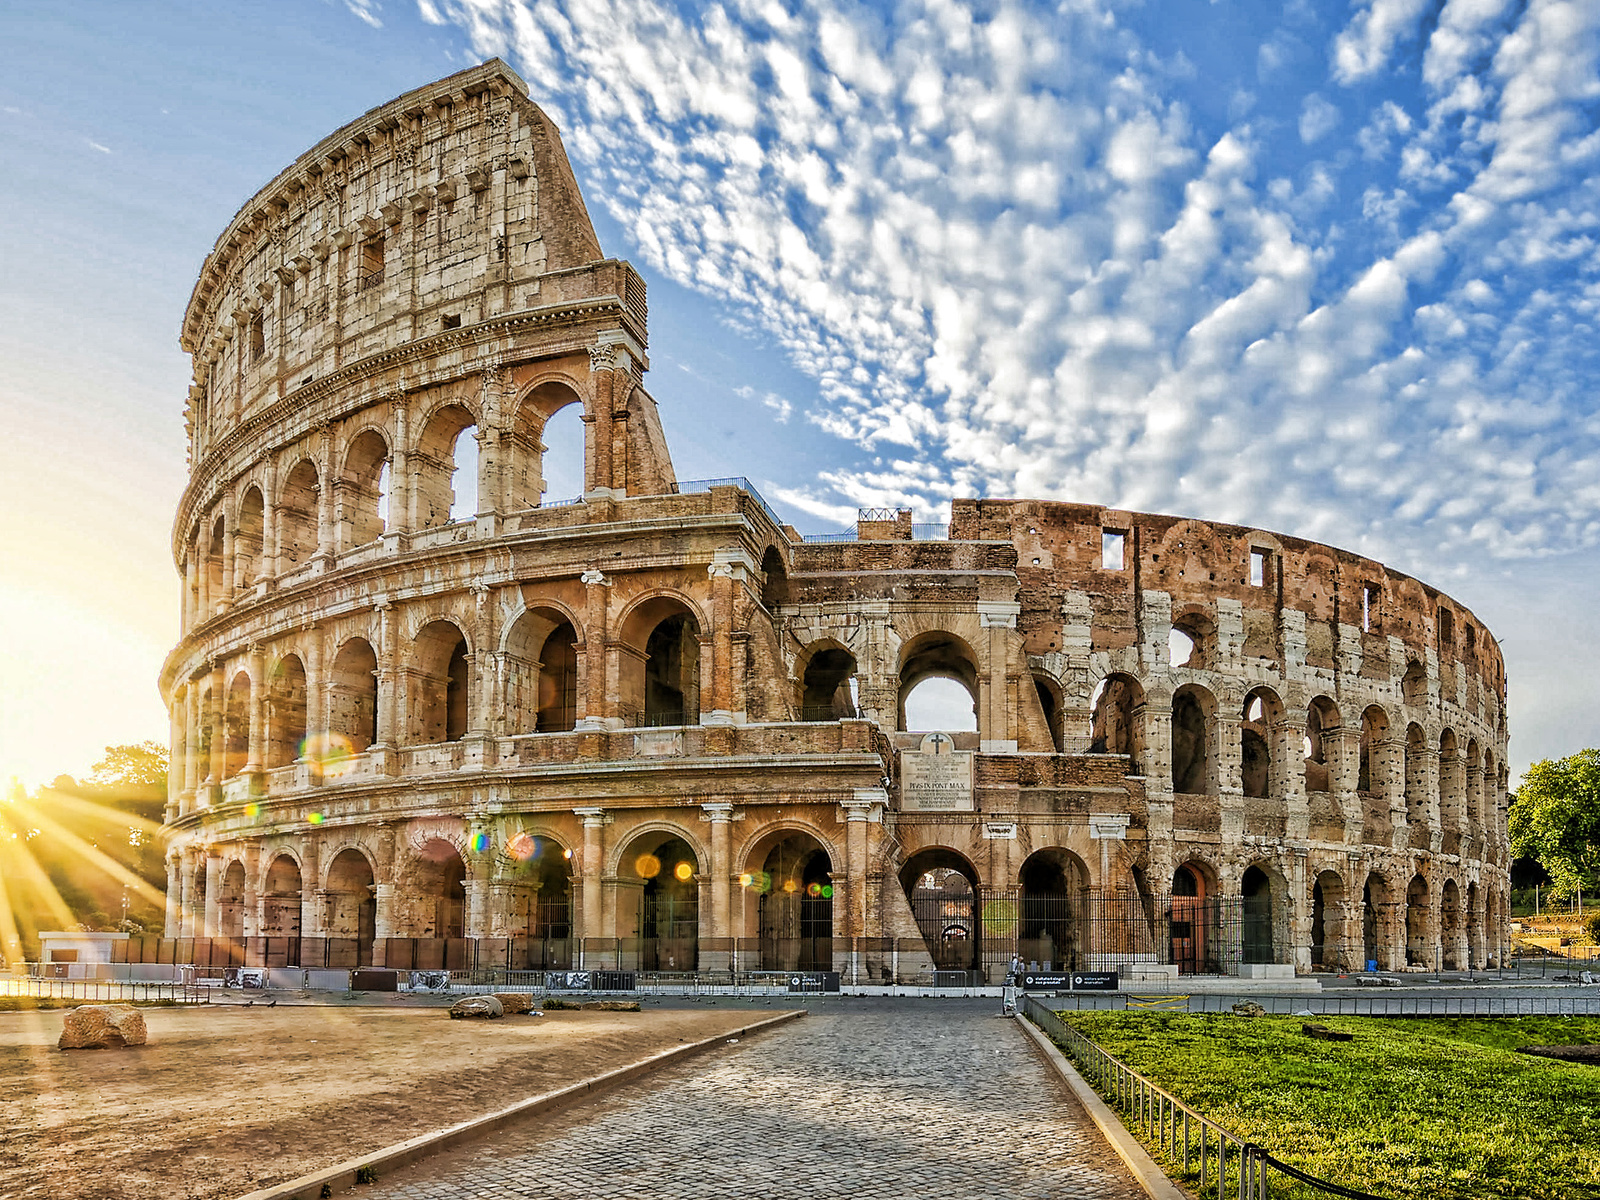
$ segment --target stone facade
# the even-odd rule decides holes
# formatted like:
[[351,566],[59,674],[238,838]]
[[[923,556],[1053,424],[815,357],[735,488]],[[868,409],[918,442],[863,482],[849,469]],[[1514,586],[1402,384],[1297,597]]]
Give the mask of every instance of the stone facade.
[[[174,554],[184,581],[183,636],[161,675],[172,716],[168,936],[350,938],[381,959],[386,938],[518,939],[551,962],[660,968],[822,965],[901,976],[938,965],[993,971],[1014,953],[1059,964],[1270,962],[1295,966],[1483,965],[1502,953],[1507,889],[1505,672],[1495,641],[1468,610],[1426,585],[1348,552],[1247,528],[1047,501],[956,501],[947,530],[916,529],[905,512],[864,512],[854,536],[806,542],[741,480],[678,482],[649,391],[645,284],[627,263],[603,258],[556,131],[506,66],[494,60],[378,107],[303,155],[239,211],[207,259],[183,324],[195,368],[188,409],[192,472],[175,521]],[[936,744],[972,781],[945,805],[908,801],[902,781],[930,747],[903,727],[905,695],[930,676],[958,680],[973,696],[976,729]],[[582,406],[583,497],[554,504],[544,495],[545,422],[568,405]],[[1191,916],[1236,952],[1186,958]],[[476,444],[476,511],[458,511],[465,441]],[[1238,905],[1246,932],[1225,930]]]

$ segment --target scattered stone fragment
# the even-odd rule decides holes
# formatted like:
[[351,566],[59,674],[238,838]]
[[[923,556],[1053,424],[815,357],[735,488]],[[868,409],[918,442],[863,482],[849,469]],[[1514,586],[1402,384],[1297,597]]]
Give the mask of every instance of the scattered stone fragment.
[[1232,1006],[1232,1012],[1237,1015],[1254,1018],[1267,1016],[1266,1010],[1260,1005],[1252,1001],[1243,1001]]
[[597,1000],[582,1003],[581,1007],[586,1010],[592,1010],[626,1012],[641,1012],[641,1004],[637,1001],[609,1000]]
[[1305,1035],[1316,1039],[1334,1042],[1346,1042],[1353,1039],[1353,1035],[1348,1032],[1333,1030],[1321,1024],[1308,1022],[1302,1024],[1302,1031]]
[[133,1007],[126,1005],[85,1005],[67,1013],[58,1045],[60,1049],[97,1049],[144,1045],[147,1041],[147,1029],[142,1015]]
[[533,1012],[535,1008],[534,997],[528,993],[495,993],[493,997],[500,1002],[504,1012],[508,1015],[523,1014]]
[[449,1010],[450,1019],[467,1018],[489,1019],[502,1017],[505,1011],[499,999],[492,994],[466,997],[452,1004]]

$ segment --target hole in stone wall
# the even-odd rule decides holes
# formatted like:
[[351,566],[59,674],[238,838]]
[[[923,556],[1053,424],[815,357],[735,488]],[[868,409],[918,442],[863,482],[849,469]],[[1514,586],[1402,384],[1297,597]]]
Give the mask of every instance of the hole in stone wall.
[[1118,531],[1102,531],[1102,568],[1106,570],[1124,570],[1126,533]]

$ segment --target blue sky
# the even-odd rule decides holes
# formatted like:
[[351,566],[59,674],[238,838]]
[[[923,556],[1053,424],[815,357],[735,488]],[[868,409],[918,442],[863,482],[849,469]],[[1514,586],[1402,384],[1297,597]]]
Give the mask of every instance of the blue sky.
[[953,495],[1040,495],[1239,521],[1361,550],[1452,592],[1501,636],[1511,674],[1513,767],[1594,743],[1599,686],[1588,625],[1600,537],[1600,420],[1594,399],[1600,272],[1600,4],[1535,0],[999,5],[531,3],[527,0],[283,0],[270,6],[162,3],[13,4],[0,15],[0,398],[10,435],[0,447],[6,518],[0,525],[0,775],[83,771],[100,744],[165,733],[152,679],[177,624],[168,527],[184,471],[180,407],[189,372],[175,340],[198,262],[239,204],[324,133],[398,93],[493,54],[506,56],[561,127],[605,248],[637,264],[651,283],[652,379],[682,478],[745,474],[804,531],[841,528],[859,505],[905,504],[937,520]]

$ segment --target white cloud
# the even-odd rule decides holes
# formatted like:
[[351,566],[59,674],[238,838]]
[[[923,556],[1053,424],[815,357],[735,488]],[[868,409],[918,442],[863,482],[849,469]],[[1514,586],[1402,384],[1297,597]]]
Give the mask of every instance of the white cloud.
[[1373,76],[1385,68],[1398,45],[1411,40],[1417,35],[1419,23],[1428,6],[1428,0],[1368,0],[1335,39],[1332,55],[1334,79],[1345,84],[1352,84]]
[[[1435,81],[1361,113],[1359,92],[1341,95],[1358,132],[1341,134],[1318,78],[1295,130],[1270,118],[1202,135],[1173,93],[1175,75],[1091,0],[1039,15],[1008,6],[987,17],[931,0],[897,9],[893,28],[863,10],[821,4],[792,14],[745,0],[695,17],[668,3],[594,1],[566,12],[510,0],[429,0],[436,14],[465,28],[479,53],[511,52],[563,129],[595,202],[609,207],[645,261],[777,344],[818,387],[806,421],[856,446],[812,486],[771,492],[830,520],[857,506],[907,506],[930,518],[954,495],[1043,495],[1247,521],[1410,561],[1525,554],[1600,540],[1600,433],[1583,400],[1600,289],[1591,276],[1600,223],[1592,173],[1596,5],[1530,0],[1509,34],[1466,52],[1428,41]],[[1381,1],[1364,6],[1337,41],[1332,70],[1341,83],[1371,77],[1420,33],[1422,6]],[[1292,179],[1257,173],[1297,131],[1324,154]],[[1506,17],[1486,1],[1444,12],[1458,30],[1490,30]],[[1261,49],[1282,72],[1298,43],[1280,30]],[[782,421],[798,405],[750,388]]]
[[109,155],[113,152],[109,147],[90,139],[85,139],[86,144],[92,149],[100,153]]
[[[382,22],[378,15],[381,10],[380,0],[344,0],[346,8],[354,15],[373,28],[382,28]],[[425,0],[422,1],[424,19],[428,19],[430,7]],[[438,13],[434,12],[433,16],[437,17]]]
[[1341,113],[1337,107],[1318,94],[1312,92],[1303,101],[1298,127],[1301,143],[1311,144],[1320,140],[1335,130],[1341,122]]

